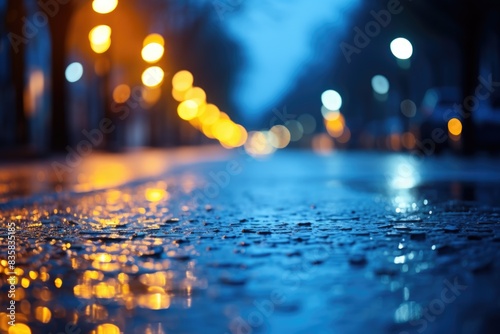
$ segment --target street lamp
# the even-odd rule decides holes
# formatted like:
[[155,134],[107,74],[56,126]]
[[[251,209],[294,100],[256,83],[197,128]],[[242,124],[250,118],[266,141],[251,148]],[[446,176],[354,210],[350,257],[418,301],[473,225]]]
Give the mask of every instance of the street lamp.
[[413,47],[410,41],[404,38],[400,37],[393,40],[390,44],[390,48],[393,55],[397,58],[403,60],[405,60],[410,59],[413,53]]
[[111,45],[111,28],[106,25],[100,25],[95,27],[91,30],[89,34],[89,38],[92,50],[97,54],[101,54],[107,51]]
[[[390,49],[392,53],[397,60],[398,66],[403,70],[400,70],[401,92],[403,99],[409,99],[410,92],[409,87],[409,75],[407,70],[410,68],[411,64],[410,59],[413,54],[413,47],[411,43],[407,38],[400,37],[393,40],[390,44]],[[403,118],[403,126],[405,131],[410,131],[410,118],[406,117],[406,119]]]
[[95,12],[101,14],[107,14],[115,10],[118,4],[118,0],[94,0],[92,4],[92,7]]
[[342,98],[340,94],[337,91],[333,90],[328,90],[322,93],[321,99],[323,104],[327,109],[333,111],[339,111],[342,105]]
[[159,61],[162,57],[164,53],[164,40],[162,36],[158,34],[152,34],[147,36],[143,44],[143,48],[141,54],[144,61],[150,63],[155,63]]

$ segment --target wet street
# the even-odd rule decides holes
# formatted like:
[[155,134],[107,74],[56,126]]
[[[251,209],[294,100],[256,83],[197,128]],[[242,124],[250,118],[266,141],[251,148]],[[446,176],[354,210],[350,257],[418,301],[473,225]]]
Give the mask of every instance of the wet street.
[[[96,153],[58,174],[52,160],[31,165],[6,165],[0,168],[0,301],[0,333],[70,333],[119,334],[202,333],[239,334],[262,333],[495,333],[500,312],[500,160],[486,155],[468,159],[446,156],[420,158],[403,154],[339,152],[324,156],[305,151],[283,151],[259,161],[238,152],[209,148],[110,154]],[[7,242],[10,222],[15,222],[15,325],[9,327]]]

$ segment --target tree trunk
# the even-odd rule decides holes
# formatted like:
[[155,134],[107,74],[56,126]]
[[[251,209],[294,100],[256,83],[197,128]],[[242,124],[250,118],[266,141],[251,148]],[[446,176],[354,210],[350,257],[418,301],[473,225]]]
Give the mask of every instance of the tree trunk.
[[73,1],[60,6],[59,11],[50,20],[50,28],[52,40],[52,100],[51,137],[51,149],[55,151],[63,151],[69,142],[68,131],[67,98],[68,95],[65,77],[65,69],[67,65],[66,52],[65,53],[67,35],[69,30],[69,26],[73,12]]

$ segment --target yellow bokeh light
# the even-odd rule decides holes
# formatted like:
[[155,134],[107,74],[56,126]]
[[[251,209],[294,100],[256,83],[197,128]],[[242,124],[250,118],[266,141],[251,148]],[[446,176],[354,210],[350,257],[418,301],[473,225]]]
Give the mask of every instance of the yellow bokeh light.
[[230,118],[227,114],[227,113],[220,111],[219,115],[219,119],[224,119],[229,120]]
[[222,142],[226,142],[230,140],[234,135],[236,125],[230,120],[226,119],[220,119],[215,123],[213,124],[212,129],[213,134],[218,140]]
[[151,43],[144,46],[141,53],[143,60],[149,63],[153,63],[159,61],[162,57],[164,53],[164,46],[160,44],[155,42],[156,43]]
[[187,91],[185,95],[185,99],[194,101],[195,102],[199,105],[206,103],[206,94],[205,92],[202,88],[198,87],[192,87]]
[[232,128],[232,130],[229,137],[224,140],[221,140],[221,143],[224,147],[229,148],[234,148],[239,147],[244,145],[247,140],[248,136],[246,129],[242,126],[238,124],[234,124]]
[[108,324],[103,324],[98,326],[96,330],[91,333],[95,334],[119,334],[121,333],[120,329],[116,325],[107,323]]
[[137,303],[140,307],[149,309],[154,310],[168,309],[170,306],[170,296],[163,292],[154,293],[145,295],[142,295],[137,298]]
[[111,43],[111,28],[106,25],[100,25],[95,27],[91,30],[89,34],[89,38],[91,45],[93,51],[97,53],[102,53],[108,50]]
[[30,280],[26,278],[22,278],[21,283],[21,284],[23,287],[24,288],[28,288],[30,284]]
[[179,102],[186,100],[185,97],[186,91],[181,91],[174,88],[172,90],[172,95],[175,100]]
[[274,152],[275,150],[269,142],[268,139],[268,134],[259,130],[258,132],[252,132],[248,134],[248,139],[244,146],[247,153],[253,156],[263,156],[268,155]]
[[117,103],[124,103],[129,99],[131,94],[131,90],[129,86],[125,84],[121,84],[116,87],[113,91],[113,100]]
[[269,142],[273,147],[280,149],[282,149],[289,145],[291,139],[291,135],[289,130],[288,129],[288,128],[282,125],[275,125],[270,129]]
[[215,138],[212,131],[212,125],[214,124],[210,124],[202,123],[202,125],[201,129],[204,135],[209,138],[213,139]]
[[73,289],[74,295],[81,298],[86,299],[90,299],[92,296],[92,291],[90,286],[89,285],[85,285],[81,284],[83,285],[75,285]]
[[239,141],[235,141],[233,144],[234,147],[240,147],[244,145],[248,139],[248,133],[246,129],[241,125],[238,124],[237,127],[240,130],[238,131],[239,137]]
[[208,125],[213,124],[219,119],[220,115],[220,111],[218,107],[212,104],[206,104],[204,109],[202,113],[198,115],[199,119],[202,124],[206,124]]
[[99,283],[93,287],[93,293],[97,298],[101,298],[108,299],[112,298],[116,295],[116,291],[115,286],[111,285],[108,284],[104,282]]
[[111,12],[115,10],[118,4],[118,0],[94,0],[92,4],[92,7],[94,11],[100,14],[106,14]]
[[44,282],[46,282],[50,277],[50,275],[46,272],[41,272],[40,275],[40,279]]
[[111,44],[111,39],[109,39],[104,42],[105,43],[99,44],[97,44],[91,43],[91,48],[95,53],[100,54],[104,53],[105,52],[110,48]]
[[325,120],[325,126],[327,130],[327,131],[331,136],[335,138],[339,138],[343,134],[344,130],[344,124],[343,120],[339,116],[337,119],[333,120]]
[[191,88],[194,82],[194,78],[191,72],[187,71],[186,69],[175,74],[172,80],[172,84],[175,90],[178,91],[185,91]]
[[198,112],[198,103],[192,100],[187,100],[179,104],[178,109],[177,109],[179,117],[184,120],[189,120],[193,119],[197,116]]
[[199,130],[199,128],[200,130],[202,125],[201,123],[199,119],[199,118],[196,117],[190,120],[189,121],[190,124],[195,128]]
[[10,327],[11,327],[8,323],[10,320],[7,315],[7,313],[1,312],[0,313],[0,330],[7,332],[9,328]]
[[448,130],[451,135],[457,136],[461,135],[463,127],[461,122],[460,120],[456,118],[453,118],[448,121]]
[[15,326],[10,326],[8,330],[8,334],[30,334],[32,333],[30,327],[25,324],[20,323],[16,323]]
[[35,309],[35,318],[39,321],[43,323],[49,323],[51,319],[51,311],[46,307],[45,307],[40,306]]
[[61,278],[56,278],[54,281],[55,286],[58,288],[60,288],[61,287],[63,282]]
[[199,87],[193,87],[194,78],[190,71],[183,70],[176,73],[172,79],[172,95],[176,101],[180,102],[177,109],[178,114],[180,118],[187,121],[194,127],[202,132],[206,137],[219,140],[220,144],[224,147],[229,149],[242,146],[247,143],[249,135],[244,127],[234,123],[226,113],[220,111],[218,107],[212,104],[207,104],[207,96],[205,91]]
[[145,197],[147,201],[152,202],[158,202],[168,197],[168,195],[167,191],[163,189],[149,188],[145,190]]
[[165,45],[164,40],[164,39],[160,34],[154,33],[149,35],[144,39],[143,44],[143,46],[154,43],[163,46]]
[[143,84],[147,87],[151,87],[151,88],[159,86],[163,81],[164,77],[164,71],[158,66],[153,66],[148,68],[143,72],[142,76],[142,80]]

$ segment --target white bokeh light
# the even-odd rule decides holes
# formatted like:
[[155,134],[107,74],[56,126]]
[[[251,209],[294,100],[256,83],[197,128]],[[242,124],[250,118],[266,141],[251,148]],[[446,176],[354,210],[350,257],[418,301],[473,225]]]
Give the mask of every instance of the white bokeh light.
[[382,95],[387,94],[390,88],[390,85],[388,80],[385,76],[381,75],[376,75],[372,78],[371,83],[372,87],[374,91],[378,94]]
[[397,58],[403,60],[409,59],[412,56],[413,52],[413,47],[409,40],[408,40],[404,38],[396,38],[391,42],[390,47],[392,54]]
[[342,105],[342,98],[340,94],[337,91],[333,90],[327,90],[322,94],[321,99],[323,104],[326,109],[333,111],[340,110],[340,109]]
[[65,76],[68,82],[72,83],[76,82],[82,78],[83,74],[83,68],[82,64],[78,62],[75,62],[67,66],[65,73]]

